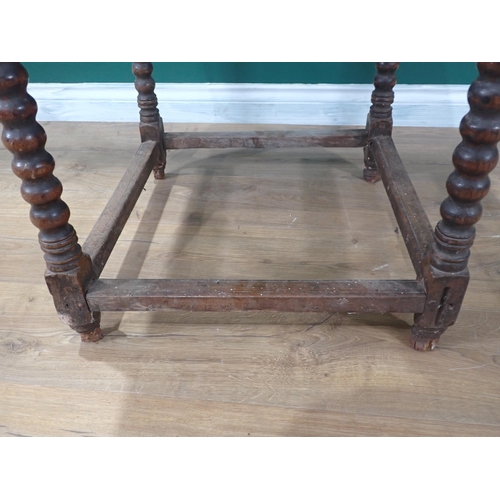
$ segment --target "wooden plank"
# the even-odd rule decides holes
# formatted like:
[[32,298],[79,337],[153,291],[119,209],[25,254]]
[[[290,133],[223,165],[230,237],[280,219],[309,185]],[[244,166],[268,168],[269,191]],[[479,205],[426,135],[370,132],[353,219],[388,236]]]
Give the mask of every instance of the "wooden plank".
[[0,389],[4,404],[0,406],[0,436],[201,436],[287,436],[291,435],[312,436],[499,436],[500,428],[493,424],[476,424],[448,421],[445,426],[441,422],[409,416],[397,417],[305,408],[286,408],[255,403],[234,403],[191,398],[187,399],[121,391],[90,390],[86,388],[69,389],[0,382]]
[[165,133],[165,149],[190,149],[213,148],[261,148],[300,147],[363,147],[367,142],[367,130],[356,129],[334,130],[328,127],[309,130],[290,131],[230,132],[195,132]]
[[397,220],[413,265],[418,277],[422,277],[429,258],[428,254],[433,242],[433,230],[426,213],[400,158],[399,154],[391,137],[384,136],[374,138],[371,144],[371,149]]
[[425,302],[425,291],[417,281],[403,280],[329,281],[305,281],[205,280],[137,279],[133,280],[111,279],[95,281],[87,295],[87,300],[92,310],[111,311],[132,311],[159,310],[169,308],[196,311],[269,310],[292,312],[422,312]]
[[128,219],[157,160],[158,154],[157,142],[151,141],[146,141],[139,146],[131,164],[124,174],[112,196],[90,233],[83,246],[83,251],[90,255],[98,277],[102,271]]

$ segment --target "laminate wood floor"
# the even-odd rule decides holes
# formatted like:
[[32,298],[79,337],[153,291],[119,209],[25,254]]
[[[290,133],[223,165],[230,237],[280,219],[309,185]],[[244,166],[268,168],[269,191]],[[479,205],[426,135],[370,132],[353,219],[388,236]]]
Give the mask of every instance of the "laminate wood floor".
[[[407,345],[412,314],[285,314],[265,312],[221,313],[152,312],[148,313],[103,313],[104,340],[94,344],[81,344],[78,336],[59,321],[43,278],[45,264],[28,214],[29,208],[19,194],[20,181],[10,171],[11,156],[0,148],[0,209],[3,215],[0,245],[0,434],[6,436],[413,436],[500,436],[500,168],[492,173],[492,188],[486,200],[470,262],[471,281],[459,319],[443,336],[434,353],[415,352]],[[307,149],[239,150],[188,150],[169,153],[168,176],[163,182],[150,179],[102,275],[109,278],[221,278],[288,279],[414,278],[413,270],[382,184],[370,185],[362,181],[362,149]],[[137,124],[53,122],[43,124],[48,135],[47,149],[56,158],[56,170],[72,213],[71,220],[83,242],[140,143]],[[457,129],[395,128],[394,136],[400,154],[433,225],[437,222],[446,179],[452,169],[451,153],[460,140]],[[215,125],[169,125],[175,131],[212,129]],[[246,129],[250,127],[226,125],[217,130]]]

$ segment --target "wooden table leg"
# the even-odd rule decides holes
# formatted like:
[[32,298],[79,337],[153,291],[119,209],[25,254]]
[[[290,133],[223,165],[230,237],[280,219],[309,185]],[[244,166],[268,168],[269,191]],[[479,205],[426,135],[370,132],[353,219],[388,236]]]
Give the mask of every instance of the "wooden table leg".
[[165,179],[165,168],[167,156],[164,141],[164,133],[163,122],[157,106],[158,104],[157,97],[154,92],[155,86],[155,80],[152,78],[153,66],[150,62],[136,62],[132,64],[132,70],[135,76],[135,87],[138,92],[138,105],[140,109],[140,132],[142,142],[153,140],[159,144],[159,156],[158,161],[154,168],[154,175],[155,179]]
[[[399,63],[380,62],[376,64],[376,74],[374,78],[374,89],[371,99],[372,105],[367,120],[367,130],[369,138],[382,135],[391,135],[393,126],[392,113],[392,104],[394,100],[394,95],[393,88],[396,83],[396,77],[395,73],[399,66]],[[364,149],[364,156],[365,168],[363,172],[363,176],[366,181],[370,183],[374,183],[380,180],[380,175],[374,162],[369,143]]]
[[3,125],[2,142],[13,155],[12,168],[15,174],[22,180],[21,193],[23,197],[31,206],[30,217],[32,222],[39,230],[39,242],[44,254],[47,268],[45,278],[61,320],[80,334],[83,341],[96,341],[103,337],[99,325],[100,313],[91,311],[87,305],[85,294],[94,277],[91,260],[81,249],[74,228],[68,223],[70,214],[69,207],[61,200],[62,184],[53,174],[55,164],[52,156],[45,150],[46,136],[45,131],[36,120],[37,105],[34,99],[27,93],[28,73],[20,63],[0,63],[0,121]]
[[500,139],[500,63],[477,63],[479,76],[472,84],[468,93],[470,112],[461,120],[460,129],[462,141],[455,150],[453,156],[454,172],[449,176],[446,186],[449,195],[441,205],[442,220],[437,224],[434,234],[434,243],[431,250],[429,270],[426,277],[427,303],[424,312],[416,315],[410,341],[417,350],[429,350],[433,348],[442,333],[456,321],[467,286],[469,278],[467,266],[471,248],[475,235],[475,226],[482,214],[481,200],[487,195],[490,185],[488,174],[494,169],[498,161],[498,153],[497,144]]

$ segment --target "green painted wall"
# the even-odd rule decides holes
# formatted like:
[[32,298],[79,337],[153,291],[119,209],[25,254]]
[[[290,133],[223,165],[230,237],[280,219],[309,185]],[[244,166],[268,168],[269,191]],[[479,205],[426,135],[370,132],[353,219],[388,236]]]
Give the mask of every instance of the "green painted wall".
[[[302,83],[306,84],[327,83],[334,84],[373,83],[374,63],[315,63],[311,62],[295,63],[213,63],[154,63],[154,77],[157,82],[188,83]],[[30,75],[30,82],[35,83],[122,82],[132,82],[131,63],[24,63]],[[475,63],[402,63],[398,72],[398,84],[470,84],[475,78],[477,74]]]

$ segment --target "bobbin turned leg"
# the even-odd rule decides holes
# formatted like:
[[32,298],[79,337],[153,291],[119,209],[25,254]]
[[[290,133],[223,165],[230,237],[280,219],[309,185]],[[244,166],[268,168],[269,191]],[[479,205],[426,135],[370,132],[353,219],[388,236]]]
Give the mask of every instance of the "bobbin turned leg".
[[446,185],[449,196],[441,205],[442,220],[436,225],[429,269],[425,277],[428,294],[428,299],[424,312],[415,316],[415,322],[410,339],[411,345],[418,350],[430,350],[434,348],[440,336],[457,318],[469,278],[467,265],[475,234],[475,226],[482,214],[481,201],[489,191],[490,183],[488,175],[495,167],[498,161],[498,153],[497,144],[500,139],[500,63],[477,63],[479,76],[472,84],[468,93],[470,112],[461,120],[460,129],[462,141],[455,150],[453,156],[454,171],[449,177]]
[[153,67],[152,63],[136,62],[132,64],[132,70],[135,77],[135,87],[138,92],[138,105],[140,109],[140,133],[142,142],[150,140],[154,141],[158,143],[160,152],[158,161],[154,168],[154,175],[155,179],[165,179],[166,151],[164,141],[164,133],[163,122],[157,107],[158,103],[156,95],[154,92],[155,86],[155,82],[152,77]]
[[[374,78],[374,89],[371,99],[372,104],[367,119],[367,130],[369,139],[375,136],[384,135],[391,135],[393,123],[392,116],[392,104],[394,100],[394,95],[393,88],[396,83],[396,78],[395,73],[400,63],[380,62],[376,64],[376,74]],[[369,143],[364,149],[364,158],[365,168],[363,172],[363,176],[366,181],[370,183],[374,183],[380,180],[380,175],[373,159]]]
[[70,214],[68,206],[61,200],[62,186],[59,180],[53,175],[54,159],[45,149],[46,137],[45,131],[36,121],[37,106],[35,101],[27,92],[28,75],[24,67],[18,63],[0,63],[0,121],[3,125],[2,142],[13,155],[12,168],[17,176],[22,179],[21,192],[23,197],[31,206],[30,216],[32,222],[39,230],[39,242],[44,254],[47,268],[45,278],[61,320],[80,334],[83,341],[95,341],[101,339],[102,335],[99,324],[100,314],[90,310],[86,301],[85,295],[89,285],[94,278],[91,261],[88,255],[82,253],[75,230],[68,222]]

